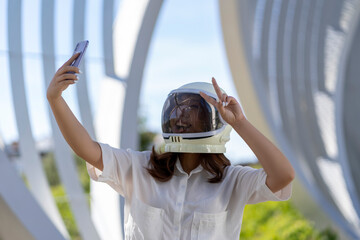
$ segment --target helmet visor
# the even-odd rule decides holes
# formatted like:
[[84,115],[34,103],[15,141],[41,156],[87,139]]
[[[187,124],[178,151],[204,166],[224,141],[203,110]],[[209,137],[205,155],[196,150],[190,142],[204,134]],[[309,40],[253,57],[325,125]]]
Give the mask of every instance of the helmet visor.
[[205,101],[198,93],[176,92],[171,92],[165,102],[162,113],[162,130],[165,137],[172,135],[176,135],[183,134],[194,137],[209,136],[214,134],[208,134],[220,129],[224,126],[224,123],[215,107]]

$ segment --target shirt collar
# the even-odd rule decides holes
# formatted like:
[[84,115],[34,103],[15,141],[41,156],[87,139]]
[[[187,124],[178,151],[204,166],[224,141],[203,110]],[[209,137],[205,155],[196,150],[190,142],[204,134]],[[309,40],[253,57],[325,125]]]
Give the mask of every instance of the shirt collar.
[[[176,166],[176,169],[178,173],[184,174],[188,175],[187,174],[183,169],[180,162],[179,158],[177,158],[175,166]],[[188,177],[189,177],[193,174],[201,172],[203,169],[202,165],[200,163],[196,168],[191,171]]]

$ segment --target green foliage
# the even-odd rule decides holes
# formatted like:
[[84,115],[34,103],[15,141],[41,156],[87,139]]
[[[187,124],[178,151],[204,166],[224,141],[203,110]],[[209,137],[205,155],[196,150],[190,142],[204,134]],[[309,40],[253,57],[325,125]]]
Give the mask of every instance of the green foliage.
[[[61,183],[58,173],[53,153],[49,153],[44,155],[42,160],[46,175],[49,183],[51,187],[52,193],[56,202],[58,208],[62,218],[72,240],[80,240],[81,238],[76,225],[65,191]],[[90,206],[90,199],[89,195],[90,189],[90,180],[89,176],[87,172],[86,165],[85,161],[78,156],[74,155],[76,165],[79,178],[83,189],[88,199],[88,203]]]
[[60,180],[55,162],[53,152],[48,152],[50,153],[46,153],[42,158],[43,165],[47,179],[51,187],[52,186],[56,186],[60,184]]
[[82,159],[76,155],[75,156],[75,160],[78,172],[78,175],[84,191],[87,194],[91,193],[90,192],[90,178],[87,171],[86,164],[85,160]]
[[244,213],[242,228],[240,236],[241,240],[251,239],[252,240],[297,240],[301,239],[308,240],[334,240],[338,239],[336,233],[332,230],[328,228],[320,232],[316,230],[312,223],[306,220],[293,206],[289,200],[285,202],[266,202],[253,205],[246,205]]
[[[58,173],[54,157],[54,155],[52,152],[45,154],[42,159],[43,165],[47,179],[51,187],[52,186],[56,186],[60,185],[61,182]],[[74,157],[78,173],[79,179],[85,192],[85,193],[89,194],[90,188],[90,180],[86,167],[86,162],[82,159],[76,155],[74,153]]]
[[146,118],[144,117],[140,117],[138,121],[138,127],[139,141],[140,141],[139,145],[139,149],[140,151],[151,150],[156,133],[153,132],[146,129]]
[[155,133],[148,131],[146,132],[141,132],[140,135],[140,151],[151,150],[153,143],[153,141],[156,135]]
[[64,189],[62,185],[52,186],[51,190],[62,218],[67,229],[72,240],[81,240],[80,234],[79,233],[71,210],[68,201],[67,197],[66,197]]

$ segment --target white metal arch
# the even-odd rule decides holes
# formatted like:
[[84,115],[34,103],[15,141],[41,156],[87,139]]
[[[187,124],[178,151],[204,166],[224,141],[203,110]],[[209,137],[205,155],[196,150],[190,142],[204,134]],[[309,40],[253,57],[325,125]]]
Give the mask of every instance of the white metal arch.
[[4,152],[0,147],[0,213],[0,239],[32,239],[41,240],[56,239],[63,240],[65,239],[62,233],[60,233],[58,226],[55,226],[53,221],[48,213],[43,210],[43,208],[29,191],[21,178],[20,178]]
[[[60,177],[66,191],[71,209],[72,211],[81,236],[85,239],[100,239],[94,226],[91,220],[90,213],[85,195],[84,194],[77,173],[77,171],[72,152],[63,137],[58,127],[55,119],[51,112],[50,107],[49,106],[50,121],[53,135],[54,147],[54,155]],[[54,33],[55,35],[54,26],[54,1],[42,1],[42,31],[43,63],[45,86],[48,86],[56,69],[55,60]],[[81,17],[81,8],[74,11],[74,15],[79,13]],[[84,19],[80,19],[79,24],[83,23]]]
[[52,220],[64,235],[64,236],[68,237],[67,232],[56,206],[44,173],[40,157],[35,148],[35,141],[31,129],[25,89],[23,69],[22,47],[21,18],[21,1],[8,1],[8,35],[9,57],[9,61],[12,89],[12,93],[19,136],[19,146],[24,166],[24,171],[29,183],[33,195],[47,213]]
[[[109,45],[111,39],[104,39],[104,50],[106,62],[109,64],[106,69],[107,78],[103,80],[99,109],[96,122],[96,130],[98,139],[115,147],[137,149],[138,145],[137,140],[137,111],[139,103],[139,93],[141,85],[142,77],[151,38],[158,14],[162,4],[163,0],[149,0],[139,1],[123,0],[121,7],[114,24],[114,43]],[[100,183],[96,183],[92,182],[93,213],[98,217],[106,213],[116,223],[123,226],[125,217],[128,213],[128,208],[126,203],[123,198],[119,198],[112,190]],[[102,233],[108,236],[117,236],[118,232],[118,228],[112,228],[111,225],[99,222],[98,227]],[[114,214],[114,209],[119,209],[121,213],[121,220]],[[114,53],[114,65],[112,62],[111,53]],[[120,207],[116,203],[116,199],[120,199]],[[113,45],[114,47],[113,51],[109,48]],[[123,231],[120,237],[124,236]],[[113,70],[110,66],[114,66]]]
[[[247,111],[249,106],[262,111],[267,122],[257,125],[261,128],[271,128],[274,138],[293,164],[300,179],[317,203],[350,238],[358,239],[360,235],[359,197],[353,170],[349,170],[349,159],[346,155],[346,150],[356,155],[356,151],[345,147],[343,116],[343,85],[351,78],[355,82],[356,71],[349,73],[349,68],[354,66],[354,61],[350,63],[350,49],[358,52],[359,46],[354,37],[358,33],[360,2],[355,0],[333,1],[299,1],[277,0],[271,1],[257,0],[255,1],[219,1],[225,42],[229,61],[235,84]],[[249,89],[259,101],[255,103],[246,95]],[[258,119],[258,114],[247,114],[252,121]],[[355,119],[348,119],[347,123],[356,128]],[[322,215],[321,211],[314,209],[317,215]],[[356,99],[356,95],[352,92],[352,99]],[[358,136],[357,130],[353,135]],[[353,162],[352,166],[358,166]]]
[[[106,76],[101,87],[106,90],[101,99],[100,107],[109,103],[114,107],[110,112],[100,111],[98,119],[104,118],[117,120],[109,124],[106,120],[97,125],[96,131],[99,139],[118,147],[131,147],[136,148],[136,120],[138,97],[143,70],[151,37],[162,1],[122,1],[122,9],[115,26],[115,32],[112,28],[113,18],[112,14],[115,1],[103,1],[103,25],[103,35],[104,63]],[[21,37],[21,16],[22,1],[8,1],[8,28],[10,73],[11,73],[16,116],[20,137],[20,145],[21,151],[29,156],[25,159],[30,163],[25,168],[30,184],[38,187],[34,196],[38,196],[38,201],[44,205],[46,210],[67,239],[68,235],[56,209],[43,172],[40,159],[36,151],[27,111],[23,77]],[[60,177],[65,187],[74,216],[81,236],[85,239],[96,239],[100,238],[90,219],[85,197],[82,191],[77,175],[71,152],[58,129],[54,117],[50,114],[51,124],[55,149],[55,157]],[[92,183],[93,213],[103,219],[103,213],[101,208],[108,207],[107,214],[111,212],[114,217],[107,222],[93,220],[102,239],[121,239],[122,235],[120,226],[121,222],[119,215],[123,213],[122,209],[124,202],[119,207],[119,197],[111,190],[100,184]],[[41,34],[42,58],[45,84],[48,85],[55,70],[55,39],[54,24],[55,2],[51,0],[41,1]],[[79,81],[77,88],[78,101],[81,106],[80,113],[82,122],[92,137],[96,139],[92,119],[86,81]],[[73,44],[84,38],[86,1],[73,1]],[[124,100],[131,103],[125,107],[128,116],[123,120],[127,123],[126,140],[131,139],[120,144],[121,120]],[[114,57],[116,62],[121,61],[129,67],[123,71],[114,66]],[[108,204],[109,198],[104,199],[104,189],[114,196],[112,204]],[[86,57],[82,66],[84,73],[81,77],[86,80]],[[56,213],[51,213],[49,202],[53,204],[53,209]],[[115,91],[116,99],[108,91]],[[113,37],[115,37],[115,54],[113,47]],[[126,49],[126,56],[124,59],[124,49]],[[125,91],[131,92],[125,96]],[[45,197],[47,188],[47,197]]]

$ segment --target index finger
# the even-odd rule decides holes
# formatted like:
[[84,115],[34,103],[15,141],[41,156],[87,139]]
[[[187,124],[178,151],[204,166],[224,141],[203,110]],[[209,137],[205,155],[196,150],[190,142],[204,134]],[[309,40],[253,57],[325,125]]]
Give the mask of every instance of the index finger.
[[61,67],[68,66],[81,54],[78,52],[73,55],[72,56],[69,60],[64,63]]
[[204,98],[206,101],[215,106],[216,106],[217,103],[215,99],[209,96],[203,92],[200,92],[200,96]]
[[223,94],[221,90],[214,77],[212,79],[212,83],[217,95],[219,99],[220,102],[222,98],[222,94]]

